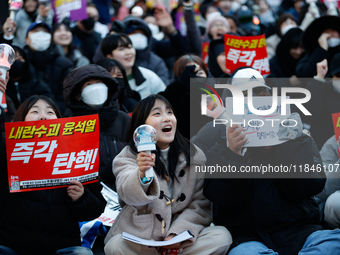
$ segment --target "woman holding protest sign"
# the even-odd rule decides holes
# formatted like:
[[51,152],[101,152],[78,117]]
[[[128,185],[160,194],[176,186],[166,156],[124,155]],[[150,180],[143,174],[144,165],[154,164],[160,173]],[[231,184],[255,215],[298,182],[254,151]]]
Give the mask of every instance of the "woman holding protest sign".
[[[203,153],[180,134],[177,129],[177,121],[170,104],[165,98],[159,95],[151,95],[137,104],[133,112],[131,122],[127,132],[127,139],[129,143],[113,161],[113,171],[116,177],[117,193],[125,204],[105,239],[105,254],[143,254],[150,255],[159,253],[156,248],[130,242],[122,238],[123,231],[141,238],[152,239],[158,241],[170,240],[185,231],[189,231],[195,236],[188,240],[171,245],[161,247],[161,251],[173,249],[178,253],[180,249],[182,254],[225,254],[231,242],[231,237],[228,231],[222,227],[208,227],[210,223],[210,204],[202,194],[203,176],[195,171],[195,166],[202,166],[205,162],[205,157]],[[132,138],[135,129],[143,124],[151,125],[157,131],[158,137],[155,150],[151,156],[146,152],[138,152]],[[154,167],[152,180],[144,178],[146,169]]]
[[[88,255],[93,254],[91,250],[81,246],[80,232],[78,222],[91,220],[97,218],[103,212],[106,203],[100,192],[101,186],[98,182],[84,186],[79,181],[70,181],[71,185],[66,188],[59,188],[44,190],[14,193],[10,193],[8,181],[7,164],[6,158],[2,156],[1,160],[0,181],[0,202],[1,206],[0,221],[0,254],[16,254],[20,255],[25,254],[44,254],[81,254]],[[41,121],[60,118],[61,116],[54,102],[48,97],[35,95],[27,99],[18,109],[13,121]],[[6,147],[4,139],[1,139],[1,156],[6,154]],[[4,80],[0,77],[0,90],[4,92]]]

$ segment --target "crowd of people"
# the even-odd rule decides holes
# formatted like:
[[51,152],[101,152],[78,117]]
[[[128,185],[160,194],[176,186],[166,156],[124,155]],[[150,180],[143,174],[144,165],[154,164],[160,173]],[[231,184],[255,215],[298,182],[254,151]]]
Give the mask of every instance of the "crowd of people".
[[[335,135],[332,114],[340,112],[340,5],[337,1],[275,0],[228,0],[178,1],[177,6],[150,0],[87,0],[86,19],[74,21],[67,17],[57,22],[52,6],[37,0],[23,0],[23,6],[14,17],[7,17],[1,27],[0,42],[10,45],[15,50],[15,60],[6,76],[0,77],[0,92],[5,93],[6,107],[1,107],[0,126],[0,165],[0,254],[8,255],[55,254],[93,254],[93,250],[81,246],[79,222],[96,219],[104,210],[106,202],[102,194],[99,182],[84,185],[77,181],[71,181],[68,187],[26,192],[10,193],[7,169],[6,144],[4,134],[4,122],[35,121],[98,114],[99,122],[99,180],[118,194],[122,210],[107,233],[101,240],[104,254],[213,254],[248,255],[263,254],[298,255],[340,254],[340,197],[339,138]],[[199,84],[213,84],[214,79],[226,78],[230,84],[239,88],[245,97],[251,88],[253,96],[270,97],[277,88],[291,88],[302,87],[310,92],[311,98],[303,105],[312,115],[301,114],[301,108],[292,107],[290,119],[294,119],[295,127],[279,125],[278,136],[283,142],[276,145],[247,147],[248,137],[242,125],[215,125],[211,117],[201,115],[201,88],[192,82],[195,77]],[[261,75],[261,71],[246,64],[230,73],[226,64],[224,34],[243,37],[265,34],[270,75]],[[196,170],[202,167],[216,164],[235,167],[271,165],[322,166],[323,171],[307,171],[303,178],[244,178],[214,178]],[[151,154],[138,151],[133,140],[134,129],[143,124],[151,125],[158,133],[156,148]],[[153,247],[134,243],[123,238],[123,231],[141,238],[159,241],[167,241],[188,230],[193,238],[170,245]],[[202,60],[205,44],[209,44],[208,57]],[[146,179],[146,170],[154,168],[154,176]],[[225,89],[221,95],[222,99],[231,96]],[[292,93],[291,97],[301,99],[300,95]],[[221,101],[219,109],[225,109]],[[239,77],[247,81],[240,83]]]

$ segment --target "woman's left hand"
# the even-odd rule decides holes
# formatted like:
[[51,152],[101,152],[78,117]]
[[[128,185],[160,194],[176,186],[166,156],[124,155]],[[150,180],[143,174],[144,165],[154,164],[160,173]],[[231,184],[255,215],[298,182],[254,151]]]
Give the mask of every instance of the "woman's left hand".
[[[177,243],[176,243],[172,245],[166,246],[161,247],[164,249],[178,249],[180,247],[181,243],[181,242]],[[171,239],[177,235],[175,234],[170,234],[169,236],[164,239],[164,241],[167,241]]]
[[68,194],[71,198],[74,201],[78,200],[84,193],[84,189],[83,185],[80,182],[72,180],[69,182],[73,185],[71,185],[67,188],[67,192]]

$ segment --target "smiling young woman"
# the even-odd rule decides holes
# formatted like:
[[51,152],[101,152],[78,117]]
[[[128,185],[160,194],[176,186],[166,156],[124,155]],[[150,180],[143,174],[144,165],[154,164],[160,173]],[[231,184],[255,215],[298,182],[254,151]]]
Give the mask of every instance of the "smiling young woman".
[[[180,134],[177,129],[177,121],[170,103],[160,95],[151,95],[137,104],[133,112],[131,121],[127,133],[127,139],[129,143],[113,161],[113,171],[115,175],[118,195],[125,205],[106,237],[105,242],[105,254],[137,254],[154,255],[158,254],[164,249],[181,249],[183,254],[225,254],[231,243],[231,237],[227,229],[218,226],[209,228],[211,216],[211,204],[202,194],[204,176],[199,173],[195,172],[195,167],[204,165],[205,157],[201,150]],[[137,153],[137,150],[132,139],[134,130],[142,124],[148,124],[155,128],[158,134],[157,149],[150,155],[146,152]],[[158,249],[129,242],[122,238],[122,233],[126,232],[142,238],[151,239],[158,241],[169,240],[188,229],[195,237],[185,241],[169,246],[163,246]],[[154,167],[154,177],[148,181],[144,181],[144,172],[151,167]]]

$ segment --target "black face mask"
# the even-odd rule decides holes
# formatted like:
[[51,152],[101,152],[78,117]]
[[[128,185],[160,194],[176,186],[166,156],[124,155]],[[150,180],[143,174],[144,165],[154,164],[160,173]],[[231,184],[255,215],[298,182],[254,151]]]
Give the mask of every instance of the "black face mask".
[[90,31],[91,30],[94,28],[95,22],[93,18],[94,17],[89,17],[88,19],[84,20],[81,21],[81,22],[86,30]]
[[15,60],[15,61],[11,66],[11,68],[9,72],[11,78],[16,78],[23,76],[26,72],[27,68],[26,62],[18,61],[20,60]]
[[118,81],[119,85],[120,92],[122,90],[125,90],[125,83],[124,78],[116,78],[118,77],[114,78]]

